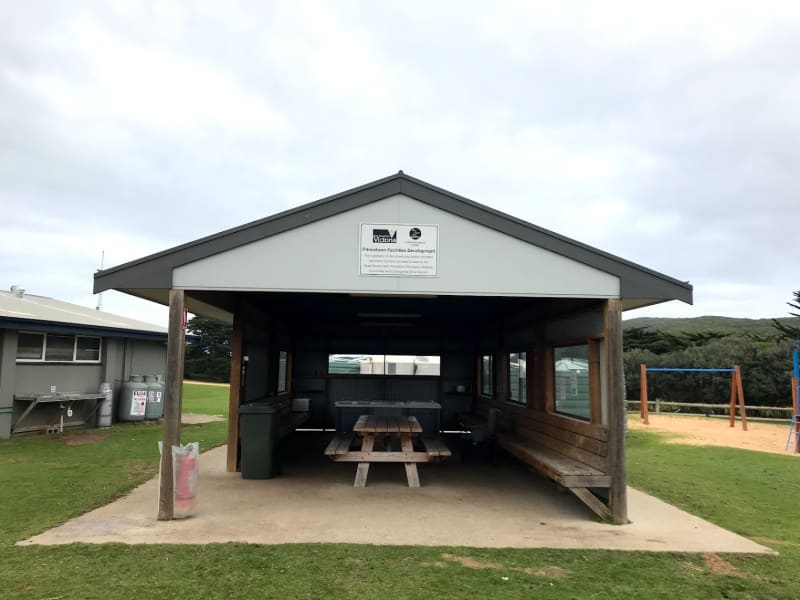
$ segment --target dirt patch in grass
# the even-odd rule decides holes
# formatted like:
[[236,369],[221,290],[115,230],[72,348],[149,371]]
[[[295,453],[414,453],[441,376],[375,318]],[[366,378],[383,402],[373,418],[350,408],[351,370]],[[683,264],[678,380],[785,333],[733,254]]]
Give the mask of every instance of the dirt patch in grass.
[[[557,566],[551,566],[542,568],[522,567],[510,567],[497,563],[490,563],[480,561],[471,557],[458,556],[447,553],[443,553],[442,558],[448,561],[455,562],[467,568],[480,570],[485,569],[502,570],[506,570],[524,573],[529,575],[556,579],[560,579],[566,576],[567,570]],[[433,564],[439,567],[439,562]]]
[[189,380],[184,380],[184,384],[202,385],[206,386],[219,387],[229,387],[229,383],[205,382],[201,381]]
[[739,571],[734,565],[723,559],[717,553],[705,553],[703,556],[708,570],[717,575],[733,576],[747,579],[748,575]]
[[730,447],[781,454],[791,454],[785,450],[789,426],[759,422],[748,422],[748,431],[742,431],[741,422],[737,421],[735,427],[731,428],[727,419],[703,417],[668,415],[661,414],[657,415],[651,413],[649,417],[650,425],[644,425],[639,418],[629,418],[628,423],[630,429],[639,429],[673,434],[677,436],[667,442],[694,445],[709,445]]
[[213,422],[224,421],[224,417],[216,415],[212,415],[192,413],[183,413],[181,417],[181,423],[189,425],[194,424],[201,424]]
[[75,435],[68,435],[61,438],[61,441],[65,444],[71,446],[77,446],[93,444],[104,440],[108,437],[108,433],[103,432],[101,433],[94,433]]

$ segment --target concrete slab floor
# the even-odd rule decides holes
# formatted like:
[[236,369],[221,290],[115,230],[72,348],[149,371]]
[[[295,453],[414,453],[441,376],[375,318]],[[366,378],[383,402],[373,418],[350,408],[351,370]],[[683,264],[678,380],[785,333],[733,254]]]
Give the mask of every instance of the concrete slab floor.
[[775,553],[770,549],[721,528],[634,489],[629,489],[630,525],[618,526],[598,522],[592,513],[571,494],[513,460],[500,458],[492,465],[483,457],[471,457],[464,463],[456,455],[444,463],[420,465],[421,489],[408,489],[402,464],[373,464],[366,488],[354,488],[355,463],[331,463],[322,453],[327,437],[298,431],[285,447],[282,476],[268,480],[243,480],[238,473],[225,473],[225,447],[202,454],[197,515],[186,519],[163,522],[156,521],[158,480],[150,480],[124,497],[18,544],[108,543],[145,544],[158,543],[197,544],[231,542],[272,544],[291,543],[344,543],[443,546],[598,549],[686,552]]

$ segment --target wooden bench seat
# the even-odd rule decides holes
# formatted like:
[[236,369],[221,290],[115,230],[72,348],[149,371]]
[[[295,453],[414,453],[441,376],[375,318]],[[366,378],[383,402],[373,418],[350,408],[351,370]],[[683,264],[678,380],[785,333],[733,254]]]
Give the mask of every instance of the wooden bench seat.
[[610,487],[610,476],[590,466],[565,456],[553,449],[513,434],[500,432],[496,435],[498,445],[517,458],[535,468],[554,481],[567,488],[582,487]]
[[453,454],[440,436],[423,436],[421,440],[426,452],[433,462],[441,461]]
[[[505,411],[498,411],[497,428],[493,437],[497,446],[565,488],[577,497],[601,519],[612,520],[610,508],[589,488],[611,488],[611,478],[607,469],[607,431],[601,432],[589,424],[576,422],[548,413],[513,407]],[[488,420],[477,414],[460,415],[462,426],[470,428],[488,428]]]
[[333,456],[347,454],[350,450],[354,438],[354,434],[350,433],[338,434],[333,437],[327,446],[324,452],[325,456]]
[[[611,483],[611,477],[599,470],[567,456],[548,446],[509,432],[498,432],[497,437],[498,445],[523,462],[529,465],[549,478],[566,488],[603,520],[612,520],[613,516],[608,506],[590,491],[589,488],[609,488]],[[545,436],[542,441],[549,440]]]

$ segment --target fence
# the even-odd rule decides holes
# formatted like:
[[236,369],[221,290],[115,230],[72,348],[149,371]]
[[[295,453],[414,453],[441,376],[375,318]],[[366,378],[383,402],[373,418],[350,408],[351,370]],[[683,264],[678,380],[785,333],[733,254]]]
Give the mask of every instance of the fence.
[[[730,409],[730,404],[718,404],[679,402],[666,401],[659,399],[647,400],[648,408],[653,407],[654,414],[659,414],[663,412],[689,414],[706,414],[710,411],[720,411],[720,416],[726,415]],[[748,414],[769,412],[778,413],[786,413],[785,417],[768,416],[763,418],[773,420],[790,421],[793,409],[792,407],[781,407],[767,406],[747,405],[745,408]],[[634,412],[630,408],[631,404],[640,408],[641,400],[626,400],[630,412]],[[697,409],[683,412],[683,408],[690,409]],[[669,410],[676,407],[679,410]]]

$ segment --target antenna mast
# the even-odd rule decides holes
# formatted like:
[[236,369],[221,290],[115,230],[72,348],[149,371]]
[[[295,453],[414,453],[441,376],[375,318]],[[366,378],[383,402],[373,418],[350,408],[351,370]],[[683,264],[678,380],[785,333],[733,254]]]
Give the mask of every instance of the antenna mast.
[[[102,293],[101,291],[98,295],[96,310],[98,311],[102,310]],[[98,270],[102,271],[104,267],[104,248],[101,253],[101,262],[100,269]]]

